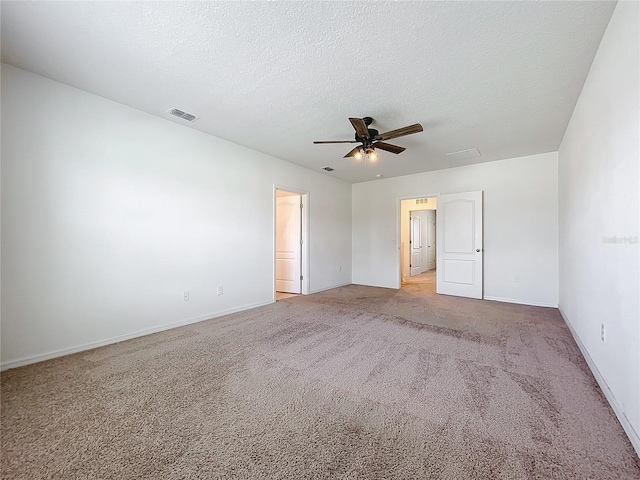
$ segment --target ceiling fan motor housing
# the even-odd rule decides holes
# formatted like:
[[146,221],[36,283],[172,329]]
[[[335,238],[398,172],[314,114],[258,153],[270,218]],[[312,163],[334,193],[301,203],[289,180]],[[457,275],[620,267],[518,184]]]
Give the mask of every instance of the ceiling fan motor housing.
[[367,146],[371,145],[375,138],[379,133],[377,129],[367,129],[369,133],[369,138],[360,137],[356,132],[355,136],[355,140],[359,142],[361,142]]

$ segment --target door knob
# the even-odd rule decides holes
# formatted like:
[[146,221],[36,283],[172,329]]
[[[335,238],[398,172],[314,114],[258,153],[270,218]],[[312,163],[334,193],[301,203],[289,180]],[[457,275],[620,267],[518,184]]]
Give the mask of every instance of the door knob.
[[476,252],[480,252],[480,249],[476,249]]

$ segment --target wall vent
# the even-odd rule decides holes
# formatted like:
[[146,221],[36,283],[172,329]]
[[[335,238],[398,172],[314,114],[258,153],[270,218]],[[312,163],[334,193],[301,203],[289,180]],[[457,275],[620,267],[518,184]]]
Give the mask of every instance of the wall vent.
[[325,167],[322,168],[322,169],[329,172],[334,171],[334,168],[327,166]]
[[183,111],[179,109],[173,109],[169,110],[168,113],[188,121],[191,122],[195,121],[198,117],[189,113]]

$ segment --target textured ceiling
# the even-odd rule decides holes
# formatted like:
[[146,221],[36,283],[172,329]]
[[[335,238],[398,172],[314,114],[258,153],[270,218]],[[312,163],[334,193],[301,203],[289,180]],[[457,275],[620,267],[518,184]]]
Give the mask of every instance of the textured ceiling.
[[[557,150],[602,35],[616,3],[607,2],[210,2],[1,2],[2,61],[190,127],[319,171],[325,165],[336,169],[328,174],[354,183],[375,179],[377,173],[389,177]],[[400,156],[385,152],[374,166],[342,158],[351,145],[312,145],[313,140],[353,139],[350,117],[372,116],[381,132],[420,122],[425,132],[389,141],[408,148]],[[453,160],[444,154],[475,147],[483,154],[479,159]],[[167,110],[175,107],[201,117],[192,124],[168,115]]]

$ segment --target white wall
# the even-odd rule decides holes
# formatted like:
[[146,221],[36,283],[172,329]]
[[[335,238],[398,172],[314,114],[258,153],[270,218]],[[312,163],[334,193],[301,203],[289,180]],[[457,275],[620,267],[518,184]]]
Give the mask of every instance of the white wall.
[[[2,365],[6,367],[142,332],[152,331],[176,323],[208,318],[231,311],[271,302],[274,294],[273,226],[274,184],[310,192],[310,268],[311,292],[351,282],[351,185],[343,182],[124,106],[7,65],[2,65]],[[183,291],[190,291],[190,302],[183,302]],[[224,296],[215,295],[218,285],[224,286]]]
[[352,188],[353,256],[353,283],[394,288],[399,288],[399,199],[480,190],[484,190],[484,297],[534,305],[557,306],[557,284],[558,280],[557,261],[557,152],[525,157],[357,184]]
[[[640,262],[638,241],[640,209],[639,205],[640,175],[639,66],[640,7],[637,2],[619,2],[607,28],[565,134],[559,151],[560,287],[559,305],[604,391],[639,453],[640,413]],[[605,324],[605,342],[601,342],[600,329]],[[614,236],[622,243],[612,243]]]

